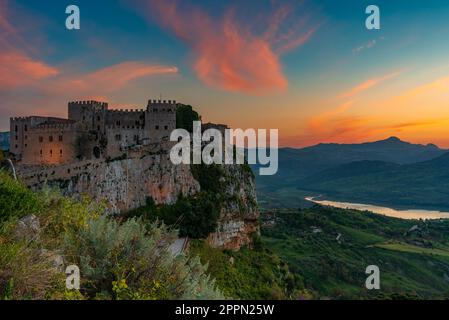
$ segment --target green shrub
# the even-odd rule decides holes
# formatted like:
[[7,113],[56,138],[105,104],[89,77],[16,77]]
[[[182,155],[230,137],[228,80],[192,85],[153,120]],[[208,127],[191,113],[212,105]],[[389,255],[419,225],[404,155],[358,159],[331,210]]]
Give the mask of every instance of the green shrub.
[[199,183],[202,191],[205,191],[217,194],[223,193],[223,187],[224,173],[223,169],[221,165],[214,164],[208,165],[203,163],[201,164],[191,165],[191,171],[193,176]]
[[41,212],[42,208],[42,203],[36,194],[20,183],[14,180],[10,175],[5,172],[0,170],[0,226],[5,222],[12,218],[19,218],[24,216]]
[[197,112],[193,110],[192,106],[188,105],[180,105],[177,107],[176,114],[176,127],[182,129],[184,129],[190,132],[193,132],[193,121],[198,121],[200,120],[200,116]]
[[131,211],[126,214],[126,218],[140,217],[147,221],[154,222],[159,220],[179,230],[179,234],[183,237],[187,236],[195,239],[206,238],[208,234],[215,231],[220,213],[221,201],[216,195],[208,192],[201,192],[193,197],[179,196],[177,201],[173,204],[169,205],[162,205],[157,207],[152,199],[148,199],[145,206],[136,209]]
[[210,247],[205,241],[199,240],[193,240],[190,244],[190,254],[194,255],[198,255],[203,263],[208,263],[208,271],[211,276],[215,278],[218,286],[225,295],[238,299],[287,299],[292,297],[294,291],[302,289],[301,284],[290,272],[288,266],[283,263],[276,255],[264,248],[257,250],[251,250],[247,248],[243,248],[236,252],[232,251],[218,249]]
[[205,273],[205,268],[200,264],[198,259],[190,259],[181,255],[175,257],[170,250],[170,245],[177,237],[176,233],[157,223],[152,224],[147,227],[140,219],[129,219],[122,224],[104,217],[90,221],[87,228],[80,230],[78,237],[80,241],[75,241],[71,238],[67,238],[65,250],[74,263],[80,266],[83,273],[82,291],[94,299],[96,293],[116,299],[191,299],[206,298],[211,299],[223,297],[215,288],[214,282]]

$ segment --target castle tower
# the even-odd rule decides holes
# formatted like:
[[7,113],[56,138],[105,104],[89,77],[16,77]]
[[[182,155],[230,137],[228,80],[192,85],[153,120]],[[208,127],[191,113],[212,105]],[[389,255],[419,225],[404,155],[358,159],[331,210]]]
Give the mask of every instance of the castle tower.
[[177,104],[175,100],[149,100],[145,114],[145,124],[146,132],[149,136],[150,143],[155,143],[159,142],[164,139],[169,139],[171,133],[176,127],[176,110]]
[[90,130],[96,131],[102,134],[105,134],[106,115],[108,108],[108,103],[95,101],[75,101],[68,103],[68,119],[81,123],[85,125],[85,129]]

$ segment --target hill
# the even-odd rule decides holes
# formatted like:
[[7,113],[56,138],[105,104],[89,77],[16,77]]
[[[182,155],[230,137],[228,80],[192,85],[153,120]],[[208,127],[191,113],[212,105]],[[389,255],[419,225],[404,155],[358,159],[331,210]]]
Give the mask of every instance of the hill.
[[402,206],[443,210],[449,210],[449,152],[435,159],[418,163],[401,165],[384,162],[366,161],[350,163],[325,170],[302,180],[302,185],[307,185],[307,189],[316,192],[347,201],[363,201],[368,203],[383,204],[391,206]]
[[0,150],[4,151],[9,150],[9,132],[0,132]]
[[[277,210],[263,213],[262,240],[267,247],[276,253],[289,264],[290,270],[296,278],[304,279],[304,287],[314,298],[347,299],[439,299],[449,297],[449,243],[447,237],[449,230],[449,220],[418,221],[397,219],[360,211],[337,209],[314,206],[313,208],[298,210]],[[365,272],[367,265],[377,265],[380,270],[380,282],[381,290],[368,290],[364,287],[367,276]]]
[[[311,181],[309,177],[320,174],[326,170],[339,167],[339,171],[346,168],[343,165],[363,161],[373,161],[380,165],[380,163],[390,163],[390,166],[410,164],[431,160],[443,155],[448,152],[432,144],[422,145],[405,142],[394,136],[380,141],[357,144],[321,144],[301,149],[284,148],[279,150],[279,172],[273,176],[256,176],[256,183],[260,202],[263,207],[295,207],[307,205],[302,199],[305,195],[310,195],[310,190],[307,182]],[[258,169],[253,171],[257,173]]]

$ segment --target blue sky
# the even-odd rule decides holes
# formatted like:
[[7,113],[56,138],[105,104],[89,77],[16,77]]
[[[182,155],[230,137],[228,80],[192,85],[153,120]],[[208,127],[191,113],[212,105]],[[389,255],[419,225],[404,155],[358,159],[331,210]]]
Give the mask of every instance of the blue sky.
[[[283,145],[300,146],[326,141],[348,142],[375,139],[390,135],[399,135],[415,142],[435,142],[449,146],[446,127],[445,90],[435,91],[432,83],[442,83],[449,74],[449,2],[444,0],[378,1],[350,0],[295,1],[269,0],[231,1],[174,1],[140,0],[132,1],[96,0],[60,1],[0,0],[1,41],[5,79],[0,85],[0,93],[3,103],[0,107],[0,130],[7,130],[9,116],[40,114],[65,116],[67,100],[93,98],[108,100],[113,107],[144,107],[146,99],[162,97],[194,105],[207,120],[227,123],[234,127],[279,128]],[[81,30],[69,31],[65,28],[65,7],[70,4],[77,4],[81,11]],[[375,3],[381,10],[381,30],[366,30],[365,25],[365,7]],[[397,102],[397,97],[424,88],[411,101]],[[25,81],[18,78],[22,73],[31,75]],[[393,100],[398,103],[394,108],[379,106],[391,106]],[[433,101],[429,106],[422,101]]]

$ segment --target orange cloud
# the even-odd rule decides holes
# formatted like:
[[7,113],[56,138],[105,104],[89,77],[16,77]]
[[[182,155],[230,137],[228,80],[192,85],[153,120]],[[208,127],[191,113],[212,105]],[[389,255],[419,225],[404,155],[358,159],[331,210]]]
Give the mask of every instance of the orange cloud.
[[178,0],[149,0],[150,10],[157,19],[183,41],[192,48],[195,57],[194,70],[201,81],[207,85],[228,91],[256,94],[264,94],[283,91],[288,87],[288,82],[284,74],[279,60],[280,54],[304,44],[310,37],[314,30],[308,30],[301,32],[296,28],[287,34],[279,35],[281,22],[289,15],[289,9],[285,7],[280,8],[271,18],[266,20],[267,30],[264,34],[259,35],[252,32],[250,26],[238,22],[233,11],[228,11],[222,19],[212,19],[202,10],[198,8],[180,9]]
[[23,52],[17,52],[0,52],[0,89],[11,89],[17,87],[31,84],[36,81],[57,75],[60,71],[58,69],[50,66],[40,61],[34,60]]
[[63,86],[66,92],[76,93],[79,95],[94,94],[102,94],[115,91],[124,87],[134,80],[153,75],[174,74],[178,74],[178,68],[174,66],[158,65],[154,65],[136,61],[127,61],[92,72],[78,75],[67,75],[58,81],[59,85],[55,84],[60,91]]
[[390,103],[387,103],[387,105],[397,105],[399,104],[403,106],[412,101],[420,99],[423,100],[429,100],[433,97],[439,97],[448,95],[449,91],[449,76],[444,76],[446,77],[439,78],[429,83],[419,86],[404,93],[392,99]]
[[47,64],[32,57],[27,52],[29,48],[29,43],[23,38],[19,29],[9,21],[13,19],[10,17],[9,2],[4,0],[0,2],[0,89],[12,89],[16,87],[32,83],[31,82],[57,75],[59,73],[58,69]]
[[369,89],[387,80],[397,76],[401,73],[399,72],[394,72],[378,78],[373,78],[366,81],[358,85],[346,92],[338,96],[338,98],[343,99],[348,98],[352,98]]

